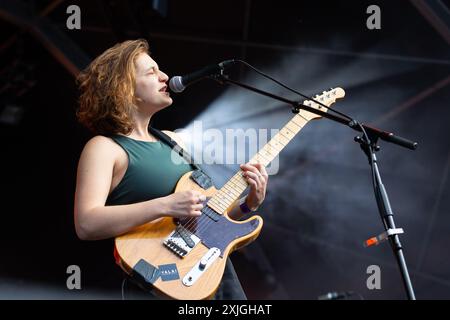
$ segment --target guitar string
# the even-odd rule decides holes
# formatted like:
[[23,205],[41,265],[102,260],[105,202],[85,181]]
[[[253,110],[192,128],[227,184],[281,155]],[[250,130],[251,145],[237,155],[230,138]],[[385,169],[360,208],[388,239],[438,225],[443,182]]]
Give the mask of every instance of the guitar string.
[[[215,222],[215,221],[208,217],[208,220],[202,225],[198,224],[197,230],[192,233],[198,232],[200,233],[206,230],[211,223]],[[202,212],[201,216],[197,217],[193,217],[189,219],[183,227],[187,228],[190,232],[189,228],[193,226],[197,223],[197,219],[206,214]],[[224,214],[226,210],[222,214],[216,211],[216,210],[206,204],[211,200],[211,199],[206,202],[205,201],[205,206],[201,209],[204,210],[211,210],[216,214],[222,215]],[[243,172],[240,170],[229,180],[231,181],[237,174],[241,173],[241,176]],[[221,190],[217,191],[220,192],[220,191]]]
[[[199,234],[205,231],[211,224],[215,222],[211,219],[202,224],[202,221],[198,222],[197,230],[193,232],[191,232],[189,228],[193,227],[196,224],[199,217],[193,217],[189,219],[188,219],[185,225],[181,225],[189,231],[194,234],[199,233]],[[303,126],[297,125],[301,128],[299,130],[294,136],[305,126],[308,121],[306,118],[299,114],[296,115],[298,115],[306,121],[306,123],[302,125]],[[208,206],[208,208],[205,207],[203,208],[213,210],[215,212],[217,211]],[[242,173],[241,169],[238,173]],[[218,214],[222,215],[225,213],[221,214],[219,212]],[[267,143],[269,144],[272,139]],[[202,215],[206,215],[203,212]],[[235,177],[233,176],[234,177],[229,180],[231,180]]]
[[[208,219],[204,222],[200,221],[198,222],[199,218],[203,216],[206,216],[206,214],[202,212],[201,216],[197,217],[190,218],[187,223],[183,227],[187,229],[192,233],[201,235],[200,234],[209,228],[210,225],[216,222],[212,219],[209,217],[205,217]],[[229,207],[225,209],[223,213],[220,213],[216,210],[211,207],[207,205],[207,201],[205,207],[201,209],[204,210],[210,210],[214,212],[214,214],[219,214],[217,215],[223,216]],[[239,170],[229,181],[233,180],[238,174],[242,176],[243,171]],[[197,229],[193,232],[189,229],[194,226],[197,224]]]
[[[211,219],[207,219],[210,220],[205,222],[206,223],[201,224],[201,220],[200,222],[198,222],[197,230],[191,233],[195,234],[196,232],[200,234],[200,233],[205,231],[209,226],[211,223],[216,222]],[[189,219],[184,227],[188,229],[188,231],[192,231],[189,229],[194,226],[195,223],[197,223],[197,217],[195,217]],[[308,121],[306,118],[299,114],[298,115],[306,121],[305,124],[301,125],[295,124],[300,128],[297,133],[294,134],[294,136],[305,126]],[[212,208],[208,206],[210,210],[217,211]],[[241,169],[238,173],[242,173]],[[270,140],[269,142],[266,144],[270,144]],[[230,179],[231,181],[234,177]],[[218,213],[221,215],[223,214]],[[205,209],[208,210],[208,208]],[[202,215],[204,214],[203,212]]]
[[[195,235],[197,233],[201,234],[203,232],[213,223],[215,223],[216,222],[208,217],[208,220],[202,224],[202,221],[199,221],[202,216],[207,214],[202,212],[200,216],[196,217],[192,217],[187,220],[184,224],[180,222],[183,228],[187,229],[190,232]],[[299,113],[298,112],[288,123],[294,119],[297,115],[307,122],[301,125],[295,124],[300,127],[299,131],[292,136],[291,139],[300,132],[303,128],[309,121],[308,119],[307,119]],[[217,212],[216,211],[216,210],[207,205],[207,201],[202,209],[203,210],[207,210],[207,209],[211,210],[220,215],[221,215],[225,214],[226,210],[222,214]],[[195,224],[197,224],[197,229],[193,232],[188,228],[192,228]],[[273,140],[271,139],[267,144],[269,144]],[[238,173],[242,173],[241,169]],[[231,181],[234,177],[234,176],[230,179]],[[287,123],[286,125],[283,127],[286,127]],[[290,141],[289,139],[288,144]]]
[[[197,221],[195,221],[197,217],[193,217],[195,218],[191,218],[186,222],[185,227],[188,228],[192,227],[196,222]],[[239,173],[239,176],[242,176],[243,172],[242,170],[238,171],[229,181],[232,181]],[[271,139],[266,145],[270,145],[271,147],[273,146],[272,142],[273,140]],[[202,227],[207,228],[209,224],[208,223],[202,226],[199,226],[199,230]],[[208,208],[213,211],[215,212],[218,211],[208,205],[208,207]],[[304,127],[299,125],[298,125],[300,128],[300,130]],[[244,179],[244,181],[248,186],[248,184]],[[203,229],[199,231],[204,231],[204,229]],[[217,213],[221,215],[223,214]],[[231,202],[234,203],[235,201]],[[265,146],[264,145],[263,150]],[[257,161],[258,163],[260,162],[258,161]],[[223,210],[226,211],[226,210],[227,209]],[[213,221],[210,222],[213,223]],[[269,163],[271,162],[270,160]]]
[[[200,233],[202,232],[209,227],[209,225],[215,222],[216,221],[212,221],[212,219],[208,219],[210,220],[203,224],[200,222],[197,228],[198,228],[196,232]],[[185,227],[190,231],[189,228],[191,228],[196,222],[196,218],[188,220],[188,221]],[[230,181],[234,179],[238,173],[240,177],[241,175],[242,177],[243,171],[241,169],[237,174],[230,179]],[[210,208],[206,208],[206,210],[211,210],[215,212],[216,210],[208,206]],[[266,145],[272,146],[271,141],[272,143],[272,138]],[[299,131],[305,126],[303,125],[296,125],[300,128]],[[307,121],[308,120],[301,116],[303,118]],[[245,181],[247,185],[249,184]],[[261,161],[257,161],[258,163]],[[223,214],[218,213],[221,215]],[[269,163],[271,162],[270,160]]]

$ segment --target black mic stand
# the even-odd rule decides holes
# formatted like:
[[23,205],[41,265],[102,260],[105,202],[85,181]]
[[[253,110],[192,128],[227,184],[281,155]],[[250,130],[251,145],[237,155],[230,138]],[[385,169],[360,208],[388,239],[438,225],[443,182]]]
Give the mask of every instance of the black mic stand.
[[[357,136],[354,140],[359,143],[361,148],[368,158],[372,172],[375,196],[385,232],[378,237],[377,243],[389,238],[390,244],[397,261],[408,298],[412,301],[416,299],[400,241],[399,234],[403,233],[403,229],[396,228],[393,214],[386,190],[382,182],[375,153],[381,149],[377,144],[379,139],[390,142],[412,150],[416,149],[418,144],[407,139],[397,136],[390,132],[385,131],[363,124],[361,124],[349,117],[350,121],[343,117],[334,115],[294,101],[276,95],[230,79],[222,71],[220,74],[210,77],[222,84],[228,83],[242,87],[246,89],[288,104],[292,106],[292,112],[297,113],[302,109],[345,125],[355,130],[363,133],[363,137]],[[309,99],[319,104],[324,105],[313,99]]]

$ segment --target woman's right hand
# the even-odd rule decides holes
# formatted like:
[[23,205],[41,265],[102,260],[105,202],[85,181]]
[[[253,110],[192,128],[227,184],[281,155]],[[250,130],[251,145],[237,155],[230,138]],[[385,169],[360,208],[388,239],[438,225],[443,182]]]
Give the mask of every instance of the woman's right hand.
[[207,197],[200,192],[196,191],[183,191],[181,192],[177,192],[163,198],[165,205],[165,216],[169,216],[180,219],[188,217],[197,217],[201,215],[201,210],[203,207],[202,201],[203,203]]

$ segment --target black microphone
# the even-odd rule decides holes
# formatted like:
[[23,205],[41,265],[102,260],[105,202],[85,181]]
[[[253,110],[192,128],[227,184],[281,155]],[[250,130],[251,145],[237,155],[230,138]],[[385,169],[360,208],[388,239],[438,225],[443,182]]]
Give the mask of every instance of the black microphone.
[[170,89],[174,92],[178,93],[183,91],[186,87],[195,82],[204,78],[211,76],[220,74],[224,70],[230,66],[235,63],[235,60],[227,60],[221,62],[217,64],[207,66],[203,68],[198,71],[182,76],[175,76],[170,79],[169,84]]

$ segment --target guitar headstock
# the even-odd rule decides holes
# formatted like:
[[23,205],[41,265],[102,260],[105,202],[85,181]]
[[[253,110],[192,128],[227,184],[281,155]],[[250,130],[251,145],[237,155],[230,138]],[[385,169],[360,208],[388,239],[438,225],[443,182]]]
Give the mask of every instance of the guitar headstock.
[[[327,106],[331,106],[335,101],[344,97],[345,96],[345,92],[342,88],[338,87],[337,88],[333,88],[327,91],[324,91],[321,95],[317,95],[313,98]],[[328,109],[322,106],[311,100],[304,100],[303,104],[324,112],[328,112]],[[322,116],[315,114],[305,110],[300,110],[300,115],[309,121],[310,120],[322,118]]]

